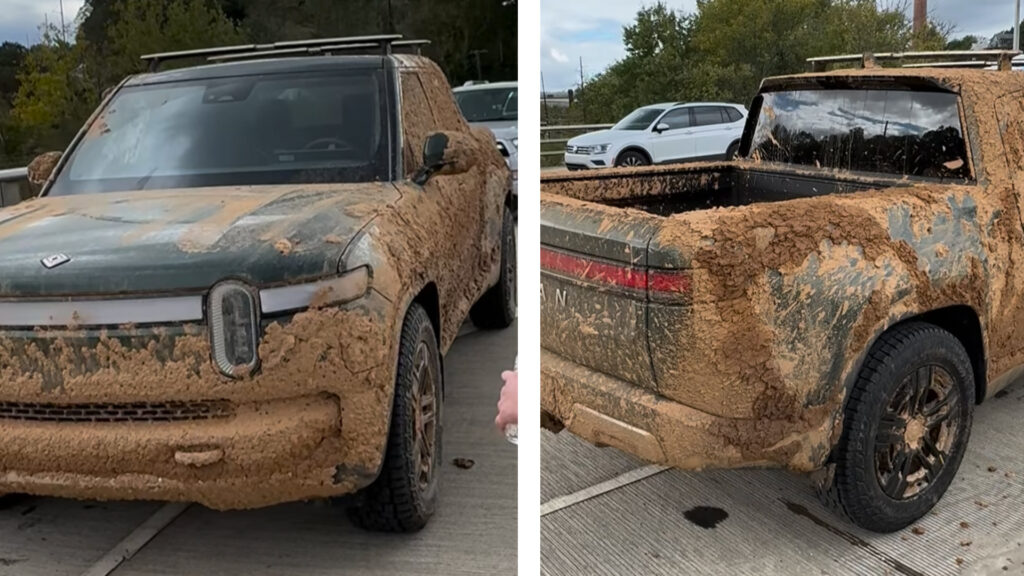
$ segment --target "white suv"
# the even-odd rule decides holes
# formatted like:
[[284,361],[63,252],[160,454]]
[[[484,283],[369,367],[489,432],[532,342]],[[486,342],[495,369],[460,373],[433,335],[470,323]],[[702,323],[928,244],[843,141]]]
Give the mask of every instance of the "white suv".
[[732,159],[738,149],[748,110],[743,105],[727,103],[664,103],[642,107],[631,113],[610,129],[585,134],[569,140],[565,155],[565,165],[570,171],[614,166],[638,166],[685,161]]
[[463,115],[470,124],[487,127],[495,134],[497,148],[504,158],[512,173],[514,198],[517,198],[518,184],[518,139],[517,120],[518,116],[517,97],[517,82],[478,83],[470,82],[463,86],[454,89],[453,93]]

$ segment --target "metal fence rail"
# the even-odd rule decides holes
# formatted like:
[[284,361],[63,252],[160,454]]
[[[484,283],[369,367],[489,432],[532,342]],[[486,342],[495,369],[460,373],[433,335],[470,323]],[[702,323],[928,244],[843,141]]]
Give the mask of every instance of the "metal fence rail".
[[[588,125],[575,125],[543,126],[540,128],[542,140],[541,141],[541,156],[560,156],[564,154],[565,150],[565,144],[574,136],[590,131],[611,128],[614,124],[590,124]],[[550,149],[555,144],[562,144],[556,149]],[[560,136],[558,137],[544,138],[547,136]],[[550,150],[544,150],[546,145]],[[561,139],[562,134],[567,136]]]
[[31,188],[28,181],[28,171],[27,167],[21,167],[12,169],[0,170],[0,207],[14,205],[31,196]]

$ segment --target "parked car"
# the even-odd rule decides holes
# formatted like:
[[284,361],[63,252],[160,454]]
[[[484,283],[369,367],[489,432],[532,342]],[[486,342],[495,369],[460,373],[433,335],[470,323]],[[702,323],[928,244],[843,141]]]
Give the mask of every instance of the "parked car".
[[717,103],[663,103],[639,108],[628,115],[610,129],[584,134],[568,141],[564,158],[565,166],[570,170],[605,168],[615,166],[640,166],[688,161],[718,160],[732,158],[738,149],[747,113],[746,108],[739,104]]
[[753,103],[737,162],[542,177],[542,420],[598,444],[614,446],[648,460],[686,469],[777,466],[814,475],[824,501],[864,528],[887,533],[910,525],[929,511],[948,489],[967,450],[975,406],[1012,382],[1024,364],[1024,340],[1016,336],[1024,313],[1024,268],[1015,264],[1024,258],[1018,166],[1024,164],[1023,74],[979,70],[864,68],[766,79]]
[[493,132],[497,143],[498,150],[505,159],[512,173],[513,183],[513,194],[517,196],[518,180],[518,91],[516,82],[479,83],[470,82],[463,86],[454,89],[455,98],[466,120],[472,125],[485,127]]
[[391,55],[384,36],[375,55],[317,55],[317,47],[369,42],[367,37],[303,42],[310,55],[290,58],[258,46],[150,56],[151,64],[182,57],[236,54],[254,59],[129,77],[108,97],[61,157],[38,198],[0,211],[0,470],[0,491],[80,498],[183,500],[220,510],[355,493],[354,518],[370,529],[409,531],[422,527],[434,511],[442,460],[443,372],[440,364],[468,313],[483,328],[506,328],[515,317],[515,239],[509,176],[488,134],[464,122],[440,67],[422,56]]

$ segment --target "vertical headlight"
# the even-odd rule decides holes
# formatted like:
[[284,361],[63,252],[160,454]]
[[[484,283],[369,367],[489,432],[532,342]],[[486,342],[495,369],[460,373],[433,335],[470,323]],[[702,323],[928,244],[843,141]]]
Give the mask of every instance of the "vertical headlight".
[[255,368],[258,360],[257,348],[258,344],[258,325],[257,312],[258,308],[253,292],[243,284],[235,282],[223,282],[214,287],[210,293],[209,307],[211,338],[214,361],[222,373],[231,376],[242,376],[250,374]]

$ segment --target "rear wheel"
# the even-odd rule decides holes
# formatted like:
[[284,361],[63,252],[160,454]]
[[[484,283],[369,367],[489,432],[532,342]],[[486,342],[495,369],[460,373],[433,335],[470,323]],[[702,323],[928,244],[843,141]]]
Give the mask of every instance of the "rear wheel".
[[426,311],[414,302],[407,311],[402,330],[391,424],[388,442],[380,476],[360,495],[352,512],[353,520],[366,529],[391,532],[413,532],[424,527],[435,511],[438,476],[441,460],[442,418],[442,376],[438,346],[433,327]]
[[640,152],[635,150],[628,150],[619,155],[614,166],[623,166],[628,167],[645,166],[651,163],[647,156]]
[[739,142],[733,142],[728,148],[726,152],[726,160],[730,161],[735,159],[737,157],[739,146]]
[[485,329],[502,329],[510,326],[516,317],[517,309],[517,271],[515,222],[511,211],[506,207],[503,212],[502,223],[501,272],[498,283],[487,291],[473,307],[470,312],[471,319],[476,326]]
[[892,532],[903,528],[925,515],[940,499],[955,476],[966,450],[972,423],[974,392],[974,378],[970,359],[961,343],[950,333],[936,326],[923,323],[911,323],[897,327],[880,337],[873,347],[850,394],[845,411],[843,433],[834,455],[835,473],[830,485],[825,487],[824,500],[837,507],[858,526],[877,532]]

